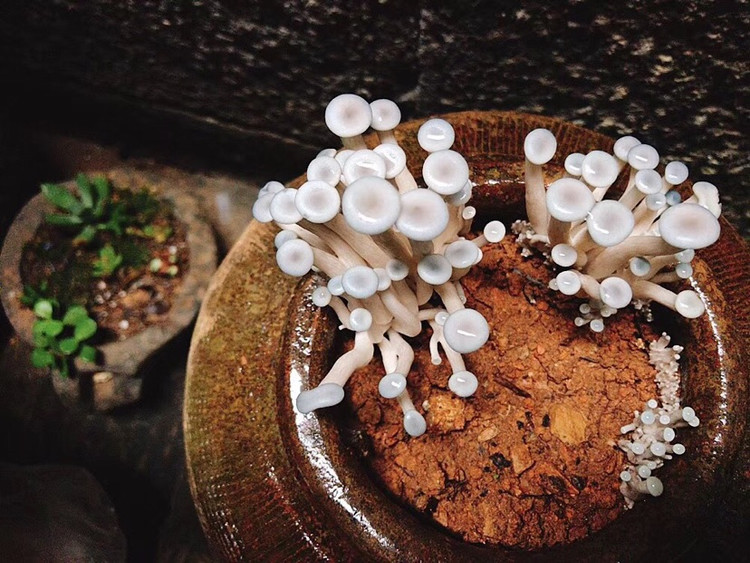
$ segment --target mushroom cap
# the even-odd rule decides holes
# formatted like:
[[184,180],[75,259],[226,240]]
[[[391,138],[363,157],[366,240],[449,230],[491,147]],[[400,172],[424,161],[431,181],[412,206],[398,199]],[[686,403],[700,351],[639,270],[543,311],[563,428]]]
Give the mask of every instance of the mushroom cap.
[[426,422],[423,416],[417,410],[408,410],[404,415],[404,428],[409,435],[413,437],[417,437],[423,434],[426,430]]
[[638,465],[637,471],[638,475],[643,479],[645,479],[651,476],[651,470],[648,466],[644,465],[640,465],[639,467]]
[[373,319],[371,314],[367,309],[359,307],[351,311],[349,318],[349,327],[356,332],[365,332],[371,328]]
[[694,249],[686,249],[679,252],[675,253],[674,257],[678,262],[689,263],[694,259],[695,253]]
[[395,372],[386,375],[379,380],[378,388],[380,395],[384,397],[384,398],[393,399],[397,397],[406,389],[407,381],[405,375],[400,373]]
[[337,185],[340,179],[342,171],[341,166],[337,160],[332,156],[319,156],[312,160],[308,166],[307,171],[307,179],[310,181],[317,180],[325,182],[333,186]]
[[296,403],[297,408],[301,413],[306,414],[318,409],[335,405],[341,402],[345,395],[344,388],[335,383],[325,383],[309,390],[303,391],[297,396]]
[[463,209],[462,214],[462,218],[466,220],[468,220],[473,219],[476,215],[476,208],[472,206],[467,206]]
[[641,256],[636,256],[631,258],[629,262],[629,269],[633,275],[640,277],[644,277],[648,275],[651,270],[651,265],[650,261],[646,258]]
[[658,220],[659,235],[669,244],[680,249],[699,249],[709,246],[718,240],[720,233],[720,226],[716,217],[707,209],[697,204],[691,203],[681,203],[667,209]]
[[555,279],[558,290],[565,295],[575,295],[581,288],[581,280],[579,274],[572,270],[568,270],[559,273]]
[[259,194],[259,196],[253,205],[252,212],[253,218],[257,221],[263,223],[269,223],[274,220],[272,214],[271,216],[270,206],[275,194],[266,192],[265,194]]
[[590,211],[587,220],[587,228],[591,237],[597,244],[607,247],[613,246],[625,240],[632,233],[635,223],[633,213],[625,206],[617,201],[611,200],[604,200],[597,203]]
[[582,171],[581,176],[589,185],[598,188],[606,188],[613,184],[620,172],[620,166],[617,161],[613,156],[606,152],[598,150],[595,150],[588,153],[584,159],[581,166]]
[[346,271],[342,277],[342,285],[346,293],[351,296],[358,299],[365,299],[371,297],[378,291],[379,279],[376,273],[372,268],[365,266],[354,266]]
[[665,197],[667,205],[674,206],[682,202],[682,197],[680,193],[676,190],[671,190],[665,193]]
[[267,194],[275,194],[284,189],[285,187],[283,184],[277,181],[268,181],[259,191],[259,196]]
[[447,260],[453,268],[461,269],[470,267],[476,263],[477,257],[479,250],[477,246],[469,240],[461,239],[451,243],[445,248],[444,255]]
[[435,238],[443,232],[449,223],[449,215],[448,208],[442,197],[435,192],[424,189],[416,189],[401,195],[401,205],[400,214],[396,222],[396,227],[407,237],[416,241],[429,241]]
[[636,170],[653,169],[657,167],[659,163],[659,155],[655,148],[647,144],[639,144],[630,149],[627,160],[629,165]]
[[400,281],[404,279],[408,276],[409,272],[409,266],[405,263],[397,259],[390,259],[386,265],[385,269],[388,275],[392,281]]
[[297,190],[293,188],[287,188],[274,195],[270,205],[270,212],[274,221],[280,224],[295,224],[303,218],[295,204]]
[[646,479],[646,487],[648,491],[652,496],[657,497],[662,494],[664,489],[662,481],[656,477],[651,476]]
[[470,353],[480,348],[487,340],[489,336],[489,326],[486,320],[480,313],[472,309],[467,308],[460,309],[450,314],[443,327],[445,340],[452,349],[461,354]]
[[371,128],[377,131],[387,131],[395,129],[399,124],[401,120],[401,112],[396,103],[388,99],[379,99],[370,103],[372,118]]
[[677,455],[683,455],[686,451],[685,445],[677,443],[672,446],[672,452]]
[[693,269],[691,263],[678,263],[675,267],[675,272],[679,278],[684,279],[688,279],[693,273]]
[[330,157],[335,157],[337,153],[337,149],[335,148],[325,148],[327,149],[322,149],[316,156],[316,158],[321,157],[327,156]]
[[305,183],[298,189],[295,198],[295,204],[302,217],[313,223],[325,223],[331,220],[338,214],[340,207],[340,196],[338,190],[331,185],[321,180],[313,180]]
[[471,182],[467,181],[463,188],[456,193],[451,195],[447,197],[447,200],[451,205],[456,206],[465,205],[471,198],[473,194],[473,188]]
[[563,267],[569,267],[576,263],[578,256],[576,249],[572,246],[564,243],[561,243],[554,246],[551,251],[551,257],[554,263]]
[[524,139],[524,150],[525,158],[530,162],[536,165],[542,165],[551,160],[555,153],[557,148],[557,142],[555,137],[550,130],[542,128],[538,128],[531,131]]
[[355,181],[346,188],[342,197],[342,212],[347,222],[352,228],[361,233],[371,235],[383,233],[395,224],[401,212],[401,199],[397,190],[386,179],[370,176],[366,176]]
[[345,293],[342,283],[342,276],[334,276],[328,281],[327,287],[331,294],[335,296],[339,296]]
[[337,161],[342,169],[346,161],[355,151],[348,149],[342,149],[335,154],[334,157]]
[[694,291],[688,289],[677,294],[674,305],[676,311],[685,318],[696,318],[701,316],[705,311],[705,307],[699,295]]
[[331,292],[329,290],[326,286],[322,286],[315,289],[312,294],[312,300],[315,305],[319,307],[324,307],[330,304],[332,296]]
[[616,157],[623,162],[627,162],[629,151],[635,146],[642,143],[636,138],[632,136],[623,136],[616,140],[614,144],[613,151]]
[[721,213],[721,207],[718,190],[715,185],[709,182],[699,181],[694,184],[692,190],[700,205],[711,211],[714,216],[718,218]]
[[576,152],[568,155],[565,160],[564,165],[566,172],[572,176],[580,177],[582,173],[582,166],[585,155],[581,153]]
[[308,243],[300,239],[297,239],[288,241],[276,251],[276,260],[279,267],[283,272],[291,276],[300,277],[306,275],[311,269],[314,263],[314,255],[312,249]]
[[372,150],[366,149],[362,149],[353,152],[347,159],[343,165],[342,169],[342,173],[345,183],[348,185],[360,178],[364,177],[373,176],[385,179],[387,166],[385,160],[379,154]]
[[656,211],[666,206],[667,203],[665,195],[661,193],[657,193],[655,194],[651,194],[646,197],[645,200],[647,208],[652,211]]
[[418,142],[421,148],[430,153],[450,149],[453,144],[455,138],[455,134],[453,128],[450,123],[442,119],[435,118],[427,120],[419,129],[417,136]]
[[641,192],[647,195],[659,193],[661,191],[663,184],[662,178],[659,173],[652,169],[644,169],[637,172],[635,176],[635,187]]
[[277,249],[281,247],[286,242],[298,238],[297,234],[290,230],[284,229],[275,235],[274,241],[274,245]]
[[506,233],[506,229],[504,224],[499,221],[495,220],[487,223],[483,230],[484,237],[491,243],[496,243],[502,240]]
[[689,175],[689,169],[682,161],[672,161],[665,166],[664,178],[670,185],[678,185],[686,181]]
[[460,191],[465,185],[469,179],[469,168],[467,162],[461,154],[455,151],[449,150],[441,150],[432,153],[425,159],[422,170],[423,174],[423,178],[428,187],[434,191],[442,195],[451,195]]
[[373,268],[377,276],[379,281],[378,286],[378,291],[384,291],[392,285],[392,281],[386,269],[382,268]]
[[463,370],[452,374],[448,382],[449,389],[455,394],[460,397],[468,397],[473,395],[478,387],[478,381],[476,377],[472,372]]
[[616,309],[620,309],[625,307],[632,301],[633,295],[632,289],[629,283],[622,278],[613,276],[602,280],[599,287],[600,297],[601,301],[605,304]]
[[453,268],[448,260],[445,256],[438,254],[430,254],[421,259],[417,267],[417,273],[422,280],[431,285],[441,285],[447,282],[450,278],[453,272]]
[[392,143],[385,143],[377,146],[373,151],[382,158],[386,166],[385,171],[385,178],[389,179],[394,178],[406,168],[406,154],[400,146]]
[[372,120],[372,111],[369,103],[360,96],[353,94],[341,94],[330,101],[325,111],[325,121],[328,128],[336,135],[343,138],[348,138],[363,134],[371,126]]
[[573,178],[562,178],[552,183],[546,193],[546,205],[551,216],[560,221],[569,222],[581,220],[585,218],[596,202],[591,190],[582,182]]

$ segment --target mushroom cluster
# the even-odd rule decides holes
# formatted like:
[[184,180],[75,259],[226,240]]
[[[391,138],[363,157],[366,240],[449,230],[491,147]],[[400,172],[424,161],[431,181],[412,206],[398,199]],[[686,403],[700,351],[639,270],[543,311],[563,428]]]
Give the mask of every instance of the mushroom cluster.
[[[595,333],[604,330],[604,319],[632,302],[639,304],[657,302],[688,318],[697,318],[705,309],[699,294],[689,289],[676,293],[662,285],[690,278],[693,271],[691,264],[695,251],[713,244],[721,234],[718,219],[721,212],[718,191],[713,184],[701,181],[692,184],[693,196],[683,201],[677,189],[688,177],[688,169],[683,162],[670,161],[660,174],[656,169],[661,158],[653,147],[630,136],[622,137],[615,142],[612,154],[596,149],[587,154],[571,153],[564,160],[565,175],[546,187],[542,167],[553,158],[557,149],[556,137],[547,129],[535,129],[528,134],[524,141],[527,222],[513,227],[520,234],[519,243],[546,246],[552,261],[563,270],[550,282],[550,287],[565,294],[586,296],[590,301],[583,304],[575,321],[578,326],[588,325]],[[628,176],[624,190],[616,199],[604,199],[622,174]]]
[[659,393],[659,400],[652,399],[647,402],[642,412],[635,411],[633,422],[622,427],[621,434],[628,435],[626,439],[619,440],[618,445],[625,453],[629,462],[620,474],[621,484],[620,489],[624,497],[628,508],[632,507],[635,500],[647,495],[658,496],[663,493],[663,483],[659,478],[652,475],[653,471],[663,466],[664,462],[685,453],[686,449],[684,445],[674,441],[676,437],[676,429],[684,427],[697,427],[701,423],[692,407],[681,408],[678,392],[679,386],[678,362],[682,348],[676,345],[669,347],[670,337],[663,333],[660,338],[649,345],[649,361],[657,370],[656,380]]
[[[316,388],[300,392],[295,404],[302,414],[343,401],[345,384],[355,370],[369,363],[378,347],[386,373],[379,383],[380,395],[397,401],[403,411],[405,431],[412,436],[424,434],[427,424],[412,402],[406,385],[415,353],[404,338],[420,334],[423,322],[428,322],[433,331],[430,343],[433,364],[441,364],[440,347],[453,370],[447,385],[458,397],[472,396],[478,385],[476,376],[466,369],[462,355],[479,349],[489,337],[489,325],[480,313],[464,306],[466,300],[459,281],[482,257],[482,245],[502,239],[506,228],[498,221],[489,222],[481,235],[471,240],[466,238],[476,211],[467,204],[472,195],[468,164],[461,154],[453,150],[454,129],[443,119],[429,119],[418,130],[418,143],[427,154],[421,171],[425,187],[421,187],[407,167],[406,156],[393,134],[402,116],[395,102],[383,99],[370,103],[356,95],[346,93],[331,100],[324,114],[327,127],[342,140],[343,150],[325,149],[308,165],[306,182],[296,189],[271,181],[262,188],[253,209],[253,217],[260,222],[274,222],[282,229],[275,238],[277,264],[286,275],[303,276],[312,270],[323,273],[329,281],[313,291],[312,301],[320,307],[331,306],[343,327],[355,331],[354,348],[341,356]],[[362,134],[371,128],[377,133],[378,146],[368,147]]]

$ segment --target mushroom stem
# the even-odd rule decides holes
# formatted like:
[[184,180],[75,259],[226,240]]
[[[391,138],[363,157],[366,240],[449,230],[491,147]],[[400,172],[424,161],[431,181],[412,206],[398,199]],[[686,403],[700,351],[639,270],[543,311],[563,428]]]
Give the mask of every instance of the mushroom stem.
[[355,343],[354,348],[343,355],[336,361],[331,369],[318,386],[328,383],[334,383],[343,387],[356,369],[366,366],[373,357],[374,347],[370,337],[367,332],[357,332],[355,336]]
[[381,355],[383,366],[386,373],[392,373],[396,371],[397,359],[397,354],[394,346],[387,338],[383,338],[378,344]]
[[570,240],[569,234],[570,236],[571,223],[566,221],[561,221],[551,216],[549,220],[548,229],[549,245],[553,247],[558,244],[564,243],[568,244]]
[[644,280],[638,280],[632,284],[634,298],[646,299],[655,301],[675,311],[675,302],[677,295],[673,292],[653,282]]
[[663,255],[676,253],[680,250],[666,243],[661,237],[651,236],[630,236],[620,244],[607,248],[585,265],[584,271],[596,279],[600,279],[621,268],[634,256]]
[[394,325],[399,331],[408,336],[412,337],[418,335],[421,330],[421,324],[418,316],[398,299],[396,292],[391,288],[380,293],[380,297],[384,305],[392,314],[395,320]]
[[436,287],[435,290],[440,297],[448,313],[452,313],[456,311],[465,308],[459,293],[453,282],[448,282]]
[[395,371],[405,374],[409,374],[414,358],[414,352],[412,348],[401,336],[395,329],[389,329],[388,335],[395,347],[398,358],[398,362]]
[[342,328],[349,328],[349,323],[350,311],[342,299],[336,296],[332,296],[329,304],[334,311],[337,315],[339,319]]
[[525,201],[528,218],[531,225],[535,233],[539,235],[546,235],[549,216],[546,205],[545,196],[545,188],[543,170],[541,165],[535,164],[526,159],[524,171],[525,183]]

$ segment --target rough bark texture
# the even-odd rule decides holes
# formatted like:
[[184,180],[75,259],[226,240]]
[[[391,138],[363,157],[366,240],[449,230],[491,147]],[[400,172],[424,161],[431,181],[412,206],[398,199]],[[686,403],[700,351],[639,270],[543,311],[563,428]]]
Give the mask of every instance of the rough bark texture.
[[0,61],[17,86],[3,94],[12,98],[16,92],[34,90],[42,105],[58,102],[62,95],[74,98],[81,112],[90,111],[89,102],[104,102],[103,118],[109,122],[118,107],[137,117],[175,115],[193,127],[236,132],[278,146],[318,147],[332,141],[320,119],[326,101],[339,92],[353,90],[371,98],[387,96],[401,101],[409,117],[457,109],[513,109],[563,117],[612,135],[634,132],[672,158],[685,159],[697,174],[720,183],[731,220],[747,229],[748,145],[742,128],[748,117],[747,30],[750,11],[746,2],[683,2],[678,11],[667,1],[607,5],[592,1],[557,3],[535,1],[523,4],[480,1],[470,3],[373,1],[355,2],[203,0],[195,2],[90,0],[12,0],[4,4],[0,27]]

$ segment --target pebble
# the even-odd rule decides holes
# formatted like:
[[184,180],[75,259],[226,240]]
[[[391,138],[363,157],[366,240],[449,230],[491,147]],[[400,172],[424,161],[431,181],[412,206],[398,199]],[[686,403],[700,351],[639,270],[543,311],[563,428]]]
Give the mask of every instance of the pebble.
[[130,326],[128,321],[124,319],[118,323],[118,327],[123,330],[127,330],[129,327]]
[[107,286],[105,281],[101,280],[97,283],[97,289],[102,290],[104,290]]

